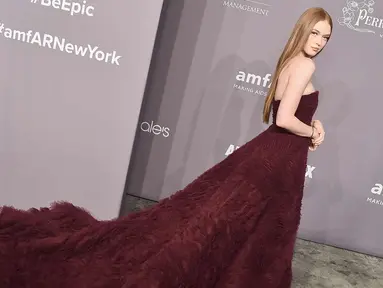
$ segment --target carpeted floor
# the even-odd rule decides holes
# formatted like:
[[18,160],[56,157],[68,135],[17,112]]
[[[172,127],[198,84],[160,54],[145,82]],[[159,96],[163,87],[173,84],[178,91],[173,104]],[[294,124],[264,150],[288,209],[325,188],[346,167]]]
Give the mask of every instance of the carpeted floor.
[[[373,257],[341,249],[315,243],[298,239],[296,245],[293,266],[294,280],[292,288],[347,288],[351,287],[364,288],[383,288],[383,259]],[[124,214],[139,210],[152,205],[156,203],[154,202],[130,196],[127,196],[124,202],[125,204],[122,210]]]

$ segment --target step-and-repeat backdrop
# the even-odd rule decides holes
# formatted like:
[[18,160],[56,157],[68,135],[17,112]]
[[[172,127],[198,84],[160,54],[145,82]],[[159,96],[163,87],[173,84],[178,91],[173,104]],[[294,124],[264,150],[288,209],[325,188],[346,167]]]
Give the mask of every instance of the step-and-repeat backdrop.
[[54,201],[69,201],[85,208],[98,218],[107,219],[118,216],[129,161],[162,5],[162,0],[129,1],[121,0],[5,0],[0,2],[0,205],[12,205],[21,209],[33,207],[49,206]]
[[315,118],[322,120],[327,131],[325,143],[315,152],[310,154],[307,167],[303,217],[300,230],[300,237],[371,254],[383,256],[383,231],[379,228],[383,217],[383,137],[381,133],[381,111],[383,104],[381,93],[383,34],[383,2],[369,0],[361,1],[334,1],[218,0],[214,1],[202,0],[169,1],[161,26],[161,37],[158,41],[138,127],[134,151],[125,191],[130,194],[156,200],[166,197],[185,186],[203,172],[265,129],[261,121],[263,103],[276,62],[300,14],[309,7],[319,6],[324,8],[332,15],[334,23],[333,36],[326,48],[317,59],[317,66],[314,84],[320,92],[320,104]]

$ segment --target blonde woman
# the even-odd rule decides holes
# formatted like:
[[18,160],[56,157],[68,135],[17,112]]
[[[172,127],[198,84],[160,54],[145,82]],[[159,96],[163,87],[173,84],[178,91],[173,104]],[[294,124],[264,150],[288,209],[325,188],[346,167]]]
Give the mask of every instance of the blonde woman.
[[287,288],[291,286],[292,274],[291,267],[295,240],[299,224],[308,150],[315,150],[324,141],[324,131],[320,121],[312,121],[318,102],[319,93],[310,82],[315,69],[314,59],[326,46],[332,31],[332,21],[328,13],[320,8],[310,8],[300,17],[277,64],[272,85],[264,105],[264,121],[268,122],[272,110],[273,121],[269,128],[237,150],[224,160],[205,172],[186,187],[151,208],[111,221],[97,221],[85,211],[68,203],[57,204],[49,209],[22,211],[4,206],[0,212],[0,287],[61,288],[84,287],[137,288]]

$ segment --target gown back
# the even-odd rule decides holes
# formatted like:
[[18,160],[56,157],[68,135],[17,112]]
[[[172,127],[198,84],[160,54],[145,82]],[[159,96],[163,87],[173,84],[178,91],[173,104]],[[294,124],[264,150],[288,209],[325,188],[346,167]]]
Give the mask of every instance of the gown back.
[[[280,101],[273,101],[273,122],[269,128],[242,146],[222,161],[210,168],[181,190],[148,209],[109,221],[98,221],[86,211],[69,203],[56,203],[50,208],[19,210],[9,207],[2,207],[0,211],[0,287],[57,288],[247,288],[290,288],[292,276],[292,260],[296,235],[299,226],[308,150],[310,139],[292,134],[274,124]],[[318,91],[302,96],[295,116],[309,126],[318,104]]]

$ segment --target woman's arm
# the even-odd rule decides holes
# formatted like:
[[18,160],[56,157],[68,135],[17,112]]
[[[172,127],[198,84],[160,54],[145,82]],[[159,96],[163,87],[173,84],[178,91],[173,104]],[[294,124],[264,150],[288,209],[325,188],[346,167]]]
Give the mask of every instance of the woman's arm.
[[318,138],[318,131],[311,126],[304,123],[294,116],[305,89],[310,80],[315,69],[315,66],[312,60],[307,58],[302,58],[291,64],[290,68],[292,71],[289,77],[287,85],[282,98],[280,104],[276,118],[276,125],[300,136]]

